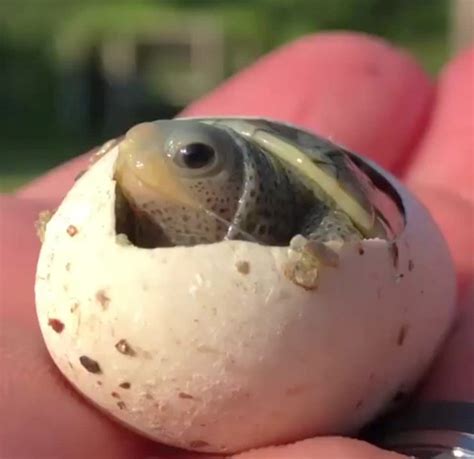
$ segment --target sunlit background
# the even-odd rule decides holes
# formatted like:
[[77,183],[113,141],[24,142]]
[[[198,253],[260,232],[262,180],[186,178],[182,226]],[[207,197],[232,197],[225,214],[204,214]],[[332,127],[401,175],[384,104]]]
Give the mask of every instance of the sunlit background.
[[47,169],[104,141],[140,121],[173,116],[191,101],[207,92],[225,79],[270,50],[306,33],[336,29],[348,29],[377,34],[411,50],[429,72],[436,73],[453,50],[453,42],[461,40],[457,35],[456,23],[464,21],[465,15],[453,15],[455,0],[214,0],[124,0],[120,1],[82,0],[0,0],[0,191],[11,190]]

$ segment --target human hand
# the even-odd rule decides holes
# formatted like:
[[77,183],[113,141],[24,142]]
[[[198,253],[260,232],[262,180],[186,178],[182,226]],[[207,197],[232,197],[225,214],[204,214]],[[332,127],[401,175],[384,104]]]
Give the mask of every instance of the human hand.
[[[271,54],[187,109],[185,115],[257,115],[292,122],[329,138],[371,158],[403,179],[431,211],[446,236],[454,258],[460,287],[458,324],[420,393],[420,398],[474,400],[474,263],[473,256],[474,197],[472,190],[474,113],[474,49],[463,54],[448,64],[434,86],[410,57],[377,39],[355,34],[322,34],[304,38]],[[35,316],[33,294],[34,274],[39,245],[34,234],[33,223],[39,211],[55,207],[88,160],[83,156],[53,171],[20,190],[15,195],[2,197],[0,207],[2,225],[0,235],[2,262],[0,273],[0,411],[3,415],[0,431],[0,456],[12,458],[73,458],[77,457],[181,459],[204,458],[197,455],[164,447],[139,437],[106,418],[77,395],[55,368],[44,347]],[[320,457],[347,459],[378,459],[402,457],[356,440],[331,437],[311,439],[286,447],[265,449],[240,455],[241,459],[302,459]]]

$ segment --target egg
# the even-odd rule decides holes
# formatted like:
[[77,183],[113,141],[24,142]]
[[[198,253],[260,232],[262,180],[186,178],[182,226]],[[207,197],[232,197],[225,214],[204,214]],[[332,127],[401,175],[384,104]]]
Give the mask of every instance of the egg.
[[[319,435],[353,434],[412,390],[429,367],[453,320],[455,294],[455,276],[447,245],[429,213],[403,185],[376,164],[354,155],[390,188],[404,221],[395,238],[372,237],[357,241],[311,245],[297,235],[289,245],[269,245],[243,240],[223,240],[215,243],[164,247],[140,247],[118,231],[116,166],[122,140],[113,144],[74,185],[47,223],[37,269],[35,290],[37,315],[46,346],[54,362],[70,383],[98,408],[122,424],[147,437],[169,445],[201,452],[233,453],[267,445],[281,444]],[[315,253],[303,251],[311,246]]]

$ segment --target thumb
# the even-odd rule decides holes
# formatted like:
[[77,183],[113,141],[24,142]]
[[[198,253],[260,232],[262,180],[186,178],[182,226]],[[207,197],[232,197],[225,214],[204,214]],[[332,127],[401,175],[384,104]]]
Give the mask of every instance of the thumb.
[[337,437],[326,437],[310,439],[286,446],[267,448],[248,452],[235,456],[234,459],[311,459],[320,458],[343,459],[401,459],[407,457],[399,454],[382,450],[365,442],[353,439]]

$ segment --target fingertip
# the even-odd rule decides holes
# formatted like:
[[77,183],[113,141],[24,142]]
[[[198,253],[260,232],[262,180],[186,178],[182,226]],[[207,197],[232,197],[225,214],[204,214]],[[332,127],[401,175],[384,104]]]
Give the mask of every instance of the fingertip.
[[29,183],[23,186],[16,191],[15,196],[27,199],[35,199],[50,200],[54,205],[58,204],[72,186],[77,175],[88,167],[89,158],[91,153],[89,153],[79,156],[59,166],[52,169],[45,174],[35,179]]
[[432,102],[433,89],[431,81],[414,59],[405,51],[398,49],[380,38],[353,32],[334,32],[305,36],[274,51],[223,84],[212,93],[191,105],[183,114],[187,116],[233,116],[262,116],[294,123],[316,132],[378,161],[382,166],[393,169],[403,165],[424,129]]
[[474,204],[474,83],[474,47],[461,53],[446,65],[440,76],[437,87],[437,102],[432,115],[432,119],[423,141],[420,145],[407,179],[412,182],[423,183],[427,186],[443,188],[449,192],[457,194]]
[[252,451],[235,456],[234,459],[307,459],[322,458],[345,459],[402,459],[404,456],[395,453],[382,450],[365,442],[353,439],[338,437],[326,437],[305,440],[286,446],[268,448]]

